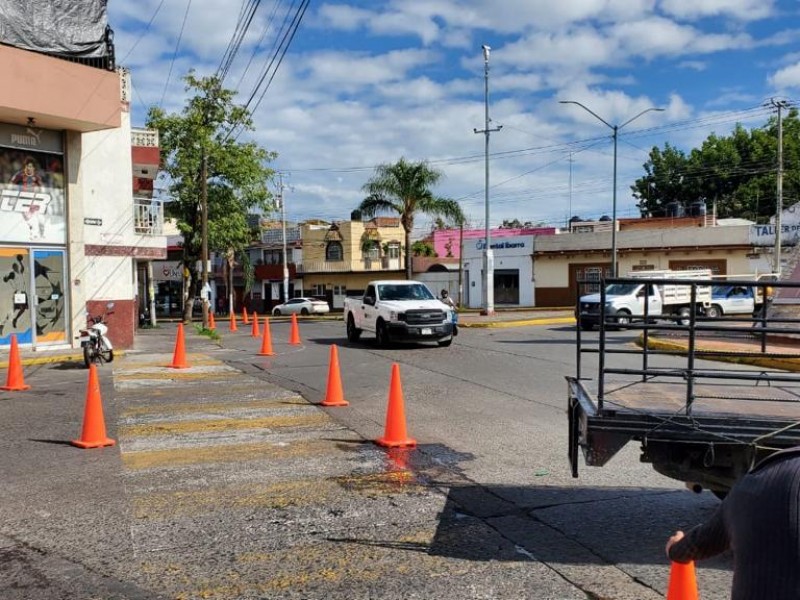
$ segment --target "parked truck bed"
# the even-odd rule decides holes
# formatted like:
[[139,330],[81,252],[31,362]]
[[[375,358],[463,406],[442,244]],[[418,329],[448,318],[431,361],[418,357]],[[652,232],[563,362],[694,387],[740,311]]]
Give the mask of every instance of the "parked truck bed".
[[[639,345],[607,343],[605,326],[597,336],[577,331],[578,366],[576,376],[568,377],[569,457],[574,476],[578,476],[578,460],[581,450],[588,465],[603,466],[630,440],[641,443],[641,461],[652,463],[657,472],[688,483],[694,489],[708,488],[721,496],[758,460],[779,449],[800,445],[800,373],[700,359],[729,357],[733,352],[703,349],[703,339],[747,339],[750,351],[735,353],[739,356],[787,356],[787,338],[800,345],[800,319],[787,318],[771,319],[766,311],[752,319],[753,329],[741,319],[712,319],[694,315],[687,326],[643,322],[631,327],[642,332]],[[685,356],[676,357],[675,349],[654,350],[642,341],[657,336],[670,337],[686,346]],[[581,377],[587,370],[587,355],[596,357],[597,377]],[[770,353],[770,338],[780,336],[781,345]],[[708,285],[708,280],[698,280],[691,285]]]

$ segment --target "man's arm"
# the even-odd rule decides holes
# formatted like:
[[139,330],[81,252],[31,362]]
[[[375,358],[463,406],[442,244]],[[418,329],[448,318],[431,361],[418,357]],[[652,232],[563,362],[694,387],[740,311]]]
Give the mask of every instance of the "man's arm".
[[723,552],[729,548],[730,540],[724,522],[722,504],[708,522],[697,526],[681,537],[680,532],[671,538],[667,546],[667,553],[670,560],[683,563],[695,560],[700,560],[714,556]]

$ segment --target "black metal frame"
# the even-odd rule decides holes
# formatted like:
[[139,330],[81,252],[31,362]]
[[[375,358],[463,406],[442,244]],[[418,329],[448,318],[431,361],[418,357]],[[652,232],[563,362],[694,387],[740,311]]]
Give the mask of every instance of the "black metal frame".
[[[631,323],[624,327],[642,331],[641,349],[611,348],[607,343],[607,330],[616,320],[606,313],[606,285],[615,283],[691,285],[691,305],[697,307],[697,286],[719,285],[718,279],[622,278],[601,279],[599,329],[596,346],[586,344],[581,325],[582,312],[580,300],[582,284],[598,282],[578,281],[576,298],[576,377],[568,377],[569,455],[573,476],[577,477],[578,448],[583,448],[587,464],[602,465],[630,440],[637,439],[646,444],[650,442],[754,444],[767,440],[770,447],[781,448],[800,444],[800,423],[796,420],[755,415],[747,418],[693,413],[696,382],[705,379],[751,381],[755,385],[800,384],[800,374],[776,370],[748,371],[734,368],[730,363],[720,363],[720,368],[697,367],[697,358],[750,357],[790,358],[799,356],[791,353],[768,353],[768,334],[794,335],[800,341],[800,319],[770,319],[767,313],[767,300],[762,303],[759,314],[746,318],[739,317],[707,318],[699,308],[691,311],[688,325],[681,325],[668,318],[653,322],[649,313],[649,303],[646,295],[641,314],[631,315]],[[646,411],[618,410],[604,403],[608,375],[630,376],[641,383],[660,378],[686,381],[685,405],[679,414],[650,413]],[[697,348],[698,337],[709,334],[760,337],[760,351],[740,352],[701,350]],[[649,347],[650,334],[654,331],[685,333],[688,343],[687,350],[656,350]],[[597,394],[595,400],[585,386],[582,374],[582,358],[584,354],[597,354],[598,365]],[[799,288],[800,284],[768,281],[726,280],[725,284],[759,288],[763,298],[767,299],[767,288]],[[687,364],[682,368],[652,367],[650,359],[655,355],[685,355]],[[634,369],[609,366],[615,355],[642,355],[641,369]],[[742,327],[746,322],[759,329]],[[779,324],[789,327],[773,327]]]

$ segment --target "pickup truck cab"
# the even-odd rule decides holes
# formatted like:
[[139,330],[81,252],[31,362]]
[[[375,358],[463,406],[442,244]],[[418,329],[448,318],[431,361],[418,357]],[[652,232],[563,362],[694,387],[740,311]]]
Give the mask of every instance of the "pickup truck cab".
[[357,342],[364,331],[374,333],[379,346],[385,346],[395,341],[435,341],[441,346],[449,346],[452,342],[454,331],[452,309],[437,298],[423,282],[409,280],[386,280],[369,282],[361,298],[346,298],[344,305],[344,318],[346,325],[347,337],[350,342]]
[[754,288],[737,285],[716,285],[712,287],[712,302],[710,307],[706,311],[707,316],[711,318],[715,318],[727,315],[752,315],[756,309],[756,305]]
[[[582,296],[577,307],[576,317],[582,329],[589,330],[599,323],[603,313],[607,322],[619,327],[625,327],[633,322],[642,320],[645,313],[645,301],[647,305],[646,312],[648,319],[673,320],[683,326],[688,326],[693,312],[699,315],[710,306],[711,294],[711,285],[697,286],[693,303],[691,293],[691,286],[680,281],[711,277],[711,270],[677,271],[663,271],[631,272],[627,278],[612,283],[606,287],[604,297],[599,293]],[[647,279],[662,280],[653,282]]]

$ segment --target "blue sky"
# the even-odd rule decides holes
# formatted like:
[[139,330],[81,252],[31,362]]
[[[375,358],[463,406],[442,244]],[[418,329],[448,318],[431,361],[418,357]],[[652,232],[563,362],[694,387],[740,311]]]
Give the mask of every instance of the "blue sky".
[[[495,3],[475,0],[311,1],[283,62],[255,112],[253,139],[279,155],[273,166],[285,174],[287,216],[291,219],[346,219],[363,197],[361,188],[377,164],[405,158],[428,160],[445,175],[436,193],[459,200],[472,226],[484,227],[484,136],[473,132],[484,127],[484,63],[481,44],[490,45],[490,113],[493,126],[504,128],[491,136],[490,222],[494,227],[506,218],[563,225],[571,213],[588,219],[611,213],[613,154],[609,128],[577,106],[559,104],[559,100],[579,101],[611,124],[620,124],[652,106],[665,111],[647,113],[621,129],[618,148],[618,217],[638,216],[628,188],[642,173],[649,149],[667,142],[688,151],[712,132],[727,134],[738,121],[749,127],[764,125],[772,112],[762,105],[772,97],[800,101],[800,4],[795,0],[510,0]],[[181,77],[192,67],[201,75],[216,72],[234,31],[242,3],[211,0],[119,0],[109,3],[109,23],[115,31],[118,62],[131,70],[134,90],[133,124],[143,125],[148,105],[160,105],[168,111],[179,111],[186,101]],[[256,87],[257,77],[279,38],[284,15],[291,17],[302,2],[262,0],[224,82],[243,104]],[[415,229],[421,237],[430,226],[430,219],[420,218]]]

